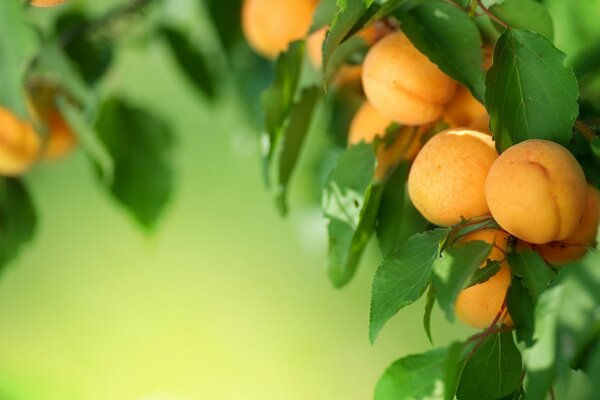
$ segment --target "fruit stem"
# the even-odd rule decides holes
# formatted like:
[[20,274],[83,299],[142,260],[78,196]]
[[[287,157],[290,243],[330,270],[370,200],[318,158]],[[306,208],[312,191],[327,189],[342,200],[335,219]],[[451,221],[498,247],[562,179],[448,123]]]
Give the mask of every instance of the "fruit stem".
[[584,122],[580,120],[577,120],[574,126],[575,130],[585,137],[588,140],[592,140],[600,136],[595,132],[589,125]]
[[505,22],[501,19],[495,15],[483,4],[482,0],[477,0],[476,3],[488,17],[504,27],[506,29],[510,29],[510,26]]

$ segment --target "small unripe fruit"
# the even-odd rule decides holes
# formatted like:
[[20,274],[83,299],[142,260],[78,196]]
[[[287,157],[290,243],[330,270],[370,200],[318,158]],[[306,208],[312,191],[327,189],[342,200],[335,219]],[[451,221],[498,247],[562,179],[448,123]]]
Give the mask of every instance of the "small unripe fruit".
[[363,86],[367,97],[376,109],[385,116],[403,125],[419,125],[432,122],[440,117],[446,104],[452,96],[457,84],[424,55],[418,51],[404,34],[400,32],[396,32],[385,37],[376,43],[368,52],[363,65]]
[[[502,261],[500,269],[493,277],[486,281],[470,287],[461,291],[456,301],[455,307],[455,311],[458,318],[465,323],[476,328],[485,328],[491,325],[500,311],[504,302],[508,288],[511,282],[511,274],[510,269],[506,261],[506,254],[508,234],[502,230],[490,229],[486,229],[466,235],[461,242],[467,242],[477,240],[486,242],[494,245],[488,257],[491,261]],[[513,325],[509,315],[505,321],[505,325]],[[485,266],[484,262],[481,267]]]
[[0,175],[15,176],[22,174],[37,160],[40,148],[40,139],[29,123],[21,120],[14,114],[7,109],[0,107]]
[[562,265],[580,259],[586,253],[589,248],[594,246],[600,222],[600,191],[588,184],[586,205],[583,217],[572,235],[562,241],[549,243],[536,246],[535,248],[546,261],[554,265]]
[[245,0],[242,9],[242,26],[244,34],[250,45],[259,53],[269,58],[274,58],[281,52],[287,49],[291,42],[302,38],[307,34],[312,22],[313,14],[317,5],[318,0]]
[[574,233],[584,213],[587,195],[587,188],[584,174],[579,164],[570,152],[561,145],[547,140],[531,139],[508,148],[494,163],[489,172],[485,187],[487,201],[492,215],[502,228],[513,235],[527,242],[538,244],[564,240]]
[[450,226],[460,222],[461,217],[468,219],[474,217],[489,215],[489,211],[486,200],[484,186],[489,169],[498,156],[491,137],[483,133],[467,129],[449,129],[436,135],[425,144],[417,156],[410,171],[408,181],[408,193],[414,205],[428,221],[434,224],[444,226]]
[[468,127],[471,126],[483,117],[487,116],[487,112],[485,108],[471,93],[468,89],[463,86],[459,86],[454,95],[447,105],[444,111],[443,116],[444,121],[448,124],[450,128]]
[[[386,147],[385,143],[381,143],[377,156],[378,164],[376,168],[375,175],[376,180],[380,180],[384,178],[391,167],[403,161],[411,161],[416,155],[420,147],[420,139],[423,133],[420,129],[412,127],[402,127],[393,142]],[[369,103],[365,102],[359,109],[355,115],[350,125],[348,141],[349,145],[353,145],[363,141],[370,143],[374,141],[377,136],[384,138],[387,128],[394,122],[383,116]]]

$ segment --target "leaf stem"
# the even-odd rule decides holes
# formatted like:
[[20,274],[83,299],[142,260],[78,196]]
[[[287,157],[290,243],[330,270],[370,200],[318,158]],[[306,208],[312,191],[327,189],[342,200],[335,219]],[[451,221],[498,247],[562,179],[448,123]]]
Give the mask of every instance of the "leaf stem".
[[477,0],[476,3],[488,17],[504,27],[506,29],[510,29],[510,26],[504,21],[495,15],[483,4],[482,0]]
[[578,119],[575,123],[574,127],[576,131],[582,135],[588,140],[593,140],[599,137],[599,134],[594,131],[589,125],[584,122]]

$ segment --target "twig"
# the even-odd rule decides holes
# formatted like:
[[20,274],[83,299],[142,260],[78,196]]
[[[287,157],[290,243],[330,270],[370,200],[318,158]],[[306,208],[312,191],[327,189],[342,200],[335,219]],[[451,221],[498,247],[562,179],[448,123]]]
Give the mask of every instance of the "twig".
[[478,5],[487,16],[495,21],[502,26],[507,29],[510,29],[510,26],[505,22],[501,19],[495,15],[483,4],[482,0],[477,0]]
[[555,400],[555,395],[554,388],[555,387],[551,386],[550,391],[550,398],[551,400]]
[[574,126],[576,131],[583,135],[587,140],[592,140],[597,138],[600,136],[593,129],[584,122],[579,120],[577,120]]

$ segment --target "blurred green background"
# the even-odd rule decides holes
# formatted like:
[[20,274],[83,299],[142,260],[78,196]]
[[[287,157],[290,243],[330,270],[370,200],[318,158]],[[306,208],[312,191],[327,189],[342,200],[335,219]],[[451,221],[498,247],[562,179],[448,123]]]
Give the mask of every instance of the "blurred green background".
[[[107,85],[126,94],[128,98],[166,119],[177,131],[177,192],[157,232],[149,237],[97,185],[92,168],[79,152],[62,162],[37,166],[27,177],[42,221],[35,241],[0,278],[0,400],[73,400],[294,399],[369,399],[378,377],[391,362],[402,355],[420,352],[430,347],[421,327],[422,301],[395,317],[373,347],[367,337],[371,280],[379,255],[372,245],[355,280],[344,290],[333,290],[326,277],[326,226],[318,208],[306,204],[307,188],[296,184],[291,193],[292,214],[285,220],[279,217],[261,179],[257,140],[231,87],[217,103],[211,105],[199,97],[180,74],[164,45],[158,43],[121,52]],[[557,18],[558,42],[565,51],[583,43],[567,29],[574,17],[563,9],[568,2],[553,1],[550,9]],[[449,326],[436,310],[433,322],[435,344],[444,344],[469,332],[461,326]],[[580,13],[578,29],[585,29],[590,9],[599,12],[598,1],[580,1],[578,7],[591,7]],[[101,10],[118,1],[112,1],[89,6]],[[38,9],[34,17],[44,18]]]

